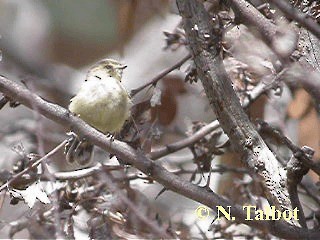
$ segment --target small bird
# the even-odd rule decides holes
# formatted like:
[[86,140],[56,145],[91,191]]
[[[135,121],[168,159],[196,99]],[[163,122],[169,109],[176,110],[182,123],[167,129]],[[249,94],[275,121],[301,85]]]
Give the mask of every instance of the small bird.
[[[126,90],[121,83],[123,70],[128,66],[122,64],[115,60],[109,59],[103,59],[92,66],[88,72],[85,80],[76,96],[72,98],[69,106],[69,110],[93,127],[106,134],[112,134],[120,131],[130,115],[130,109],[132,105],[130,98]],[[89,164],[93,157],[93,145],[85,139],[78,137],[73,133],[71,133],[72,137],[65,147],[66,158],[69,163],[73,163],[75,162],[82,166]]]

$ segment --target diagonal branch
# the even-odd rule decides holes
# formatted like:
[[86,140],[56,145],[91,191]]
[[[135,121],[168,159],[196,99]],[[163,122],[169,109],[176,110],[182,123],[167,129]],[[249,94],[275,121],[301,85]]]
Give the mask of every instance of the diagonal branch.
[[[239,21],[247,26],[252,27],[260,33],[264,42],[272,48],[274,40],[276,40],[277,26],[274,24],[262,14],[251,4],[244,0],[228,0]],[[299,77],[297,77],[302,85],[309,94],[314,98],[318,105],[320,104],[320,93],[319,72],[314,70],[309,63],[300,64],[298,66]],[[280,59],[282,64],[287,65],[286,63],[290,59]],[[304,64],[307,68],[304,68]],[[308,75],[308,78],[304,77]]]
[[282,0],[267,0],[270,2],[280,9],[286,16],[288,18],[294,19],[296,21],[312,33],[320,40],[320,26],[313,19],[309,17],[305,14],[301,12],[296,9],[286,1]]
[[243,23],[247,26],[254,27],[254,29],[258,31],[262,36],[264,41],[268,44],[272,43],[277,32],[276,26],[262,14],[252,5],[248,2],[244,0],[228,0],[228,2],[231,6],[235,14],[237,24]]
[[186,35],[197,70],[199,76],[213,110],[216,114],[221,126],[229,138],[234,148],[245,156],[244,160],[251,171],[256,172],[262,180],[264,192],[271,204],[282,210],[293,210],[288,196],[288,192],[283,183],[286,181],[285,171],[279,163],[274,155],[267,146],[252,124],[243,110],[239,101],[232,87],[231,82],[224,68],[222,59],[219,55],[219,37],[215,34],[216,30],[214,29],[212,19],[201,3],[196,0],[176,0],[180,14],[183,18]]
[[277,224],[271,221],[247,221],[246,218],[247,217],[241,206],[236,205],[212,192],[209,192],[200,187],[180,178],[174,174],[168,171],[158,163],[154,162],[147,158],[140,152],[136,151],[125,143],[115,140],[112,142],[103,134],[88,125],[80,119],[74,116],[67,110],[55,104],[46,101],[37,95],[31,92],[24,87],[0,75],[0,90],[4,95],[9,97],[30,108],[35,107],[40,114],[66,127],[73,127],[73,129],[84,136],[94,144],[109,152],[113,153],[126,162],[132,165],[141,171],[148,175],[168,189],[205,205],[213,209],[217,206],[221,206],[225,208],[231,205],[231,214],[235,217],[237,221],[259,229],[267,231],[279,237],[295,239],[308,238],[308,237],[316,239],[320,237],[320,231],[311,230],[307,231],[282,221],[277,221]]
[[181,67],[186,61],[190,59],[191,56],[189,54],[186,56],[178,62],[172,66],[166,69],[165,69],[156,76],[150,80],[150,81],[143,85],[137,88],[132,90],[130,94],[131,97],[134,97],[137,93],[141,91],[147,87],[152,85],[156,85],[157,82],[163,78],[168,74],[174,70]]

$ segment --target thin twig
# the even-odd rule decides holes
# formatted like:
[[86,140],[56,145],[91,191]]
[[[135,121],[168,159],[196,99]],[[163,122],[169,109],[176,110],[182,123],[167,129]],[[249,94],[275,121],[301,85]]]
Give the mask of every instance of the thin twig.
[[[35,104],[31,107],[34,109],[33,114],[36,122],[38,123],[36,129],[35,133],[37,141],[38,154],[41,156],[45,156],[44,144],[43,133],[43,128],[42,117],[39,113]],[[59,207],[59,200],[58,192],[53,190],[52,197],[53,207],[54,211],[55,229],[55,237],[58,239],[62,239],[63,237],[62,229],[60,220]],[[50,181],[52,188],[55,181],[55,177],[53,176],[49,170],[45,161],[41,161],[42,175],[44,175],[48,177]],[[35,88],[33,82],[30,82],[30,84],[26,84],[29,82],[23,82],[30,90],[34,92]]]
[[236,20],[239,25],[240,21],[241,23],[245,23],[246,25],[251,27],[254,26],[256,30],[258,30],[261,35],[263,36],[263,40],[265,40],[268,44],[272,43],[272,42],[277,31],[277,30],[274,24],[262,14],[248,2],[244,0],[229,0],[229,2],[236,16]]
[[185,62],[191,58],[191,57],[189,54],[183,58],[178,62],[172,66],[166,69],[165,69],[160,73],[148,82],[140,87],[137,88],[132,90],[130,94],[131,97],[135,96],[136,94],[145,88],[151,85],[153,85],[155,84],[164,77],[171,72],[176,69],[181,67]]
[[86,137],[89,141],[107,151],[115,154],[127,163],[132,165],[161,184],[167,189],[215,209],[217,205],[226,208],[230,207],[231,215],[235,217],[237,222],[242,223],[263,230],[280,237],[284,237],[293,239],[312,238],[316,239],[320,237],[320,231],[316,230],[312,230],[306,231],[283,221],[277,221],[277,225],[270,221],[246,221],[247,215],[242,211],[242,206],[236,205],[226,199],[221,197],[213,192],[207,192],[202,188],[187,181],[171,173],[158,163],[147,158],[140,152],[135,150],[125,143],[117,140],[111,141],[102,133],[93,128],[77,117],[72,115],[65,109],[55,104],[50,103],[33,93],[24,87],[12,81],[0,76],[0,91],[11,98],[30,108],[32,107],[31,101],[37,106],[39,113],[56,122],[66,127],[72,127],[77,132]]
[[[272,48],[273,47],[269,45],[274,41],[277,31],[277,26],[274,24],[255,8],[251,4],[244,0],[229,0],[230,3],[233,10],[239,18],[238,18],[241,22],[248,26],[252,27],[261,34],[263,40],[266,44]],[[301,83],[304,89],[317,101],[318,105],[320,105],[320,91],[319,76],[318,71],[314,71],[314,69],[309,69],[305,70],[303,64],[299,64],[299,70],[295,65],[295,71],[299,72],[299,76],[297,82]],[[289,67],[288,63],[288,59],[283,59],[278,53],[279,59],[285,67]],[[274,48],[272,50],[277,53]],[[307,78],[304,76],[310,76]],[[273,1],[277,2],[278,0]]]
[[293,153],[295,157],[301,161],[304,165],[311,169],[320,176],[320,165],[315,162],[299,147],[293,143],[290,139],[285,136],[279,131],[271,126],[266,122],[258,119],[257,123],[259,124],[260,128],[261,131],[271,135],[275,137],[281,142],[287,146]]
[[135,214],[135,216],[147,226],[149,230],[151,230],[155,233],[160,237],[166,239],[168,239],[170,236],[167,234],[165,229],[157,224],[156,221],[146,217],[142,212],[140,212],[136,205],[127,196],[126,197],[122,191],[120,191],[118,187],[114,185],[114,181],[112,181],[112,175],[109,174],[111,173],[107,173],[103,175],[103,177],[104,181],[110,190],[111,192],[115,193],[119,197],[121,201],[125,203],[128,208]]
[[[186,35],[197,70],[198,74],[210,103],[211,107],[215,113],[223,130],[228,136],[230,141],[234,148],[242,154],[246,163],[247,167],[256,173],[263,180],[261,181],[264,193],[268,200],[277,208],[283,210],[292,209],[291,203],[286,189],[282,182],[284,177],[281,174],[281,166],[274,155],[263,140],[253,125],[244,111],[235,92],[231,85],[231,81],[225,70],[219,51],[220,47],[220,39],[217,35],[218,30],[211,24],[212,18],[201,3],[196,0],[177,0],[177,4],[180,14],[183,18]],[[293,219],[292,223],[298,225],[297,221]]]
[[94,166],[88,168],[71,171],[65,172],[59,172],[53,173],[55,178],[62,181],[65,180],[75,180],[85,178],[93,175],[100,172],[118,170],[123,169],[124,167],[120,165],[113,165],[109,166],[98,163]]
[[219,122],[216,120],[212,122],[203,127],[194,134],[193,135],[189,137],[179,141],[157,149],[154,150],[147,156],[154,160],[158,159],[170,153],[172,153],[182,149],[188,146],[190,146],[201,139],[205,136],[218,128],[219,128]]
[[267,0],[272,3],[277,7],[285,14],[287,18],[292,19],[296,21],[302,26],[304,27],[317,37],[320,41],[320,27],[318,23],[311,18],[309,17],[305,14],[299,11],[287,2],[282,0]]
[[[182,140],[167,145],[163,147],[160,147],[154,150],[149,154],[147,156],[154,160],[156,160],[168,154],[173,153],[189,146],[191,146],[198,141],[208,134],[219,128],[220,126],[219,122],[216,120],[212,122],[203,127],[192,135]],[[250,97],[246,98],[242,103],[242,105],[244,108],[248,107],[251,103],[259,97],[266,92],[272,88],[262,82],[261,82],[251,91],[250,92]],[[277,81],[282,76],[285,71],[285,69],[275,76],[272,82]],[[272,87],[274,87],[274,84],[272,84]]]
[[12,177],[7,183],[3,184],[0,188],[0,192],[6,188],[6,187],[10,186],[11,183],[22,176],[29,171],[35,168],[44,161],[46,160],[55,154],[59,149],[63,148],[67,141],[68,140],[65,140],[44,156],[38,160],[33,163],[33,164],[26,168],[22,171],[13,176]]

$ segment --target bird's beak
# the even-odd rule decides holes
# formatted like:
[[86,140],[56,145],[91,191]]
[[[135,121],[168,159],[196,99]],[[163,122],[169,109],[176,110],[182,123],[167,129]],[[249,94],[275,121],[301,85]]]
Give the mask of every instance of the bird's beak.
[[128,65],[122,65],[118,67],[117,68],[122,70],[128,67],[126,66]]

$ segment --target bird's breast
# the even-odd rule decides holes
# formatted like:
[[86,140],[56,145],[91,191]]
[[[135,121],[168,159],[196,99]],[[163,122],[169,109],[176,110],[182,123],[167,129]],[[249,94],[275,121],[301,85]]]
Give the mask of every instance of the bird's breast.
[[70,111],[80,115],[78,116],[94,127],[103,132],[113,132],[118,131],[122,128],[124,121],[128,118],[130,109],[130,100],[126,91],[117,80],[114,79],[108,80],[90,81],[85,82],[77,95],[72,99],[69,107]]

